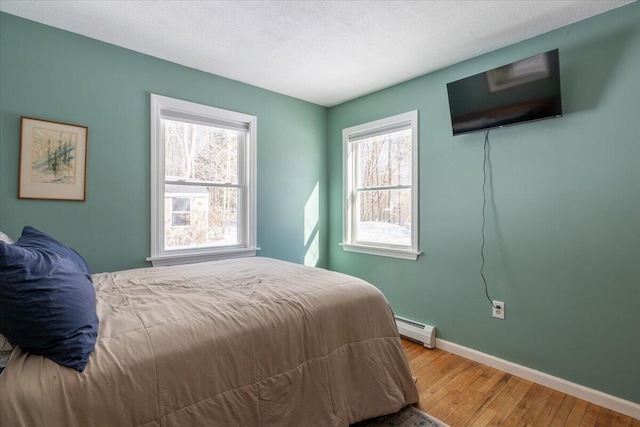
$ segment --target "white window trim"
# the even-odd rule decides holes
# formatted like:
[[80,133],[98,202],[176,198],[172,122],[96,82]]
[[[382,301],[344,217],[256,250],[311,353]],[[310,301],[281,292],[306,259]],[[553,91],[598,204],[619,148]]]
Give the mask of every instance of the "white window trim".
[[[153,266],[161,266],[200,262],[248,256],[253,256],[261,248],[257,247],[256,192],[257,183],[256,172],[257,118],[254,116],[158,95],[151,94],[150,104],[151,110],[151,256],[145,259],[151,261]],[[240,231],[241,241],[240,245],[169,250],[164,250],[164,183],[165,179],[164,146],[161,125],[161,109],[193,115],[212,117],[225,121],[242,123],[248,125],[248,130],[244,164],[240,165],[239,173],[243,176],[244,187],[242,205],[244,220]]]
[[[351,252],[405,259],[416,260],[421,253],[418,249],[418,221],[419,217],[418,186],[418,110],[405,113],[343,129],[343,201],[344,205],[343,214],[343,240],[341,244],[343,250]],[[355,144],[349,140],[359,135],[373,135],[409,121],[412,132],[412,175],[411,188],[412,192],[411,243],[410,247],[378,244],[371,244],[355,241],[354,230],[356,199],[355,184],[357,179],[356,172],[356,165]]]

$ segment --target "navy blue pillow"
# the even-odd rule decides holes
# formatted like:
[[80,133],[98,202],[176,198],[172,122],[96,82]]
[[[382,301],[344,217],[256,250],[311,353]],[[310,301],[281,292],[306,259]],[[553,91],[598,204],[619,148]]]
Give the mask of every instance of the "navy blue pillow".
[[79,253],[48,235],[30,226],[24,226],[21,237],[15,244],[24,248],[32,248],[38,250],[44,250],[58,254],[62,257],[70,260],[82,271],[90,275],[91,273],[89,266]]
[[44,356],[64,366],[83,371],[95,346],[98,330],[98,318],[96,312],[96,296],[87,264],[75,251],[32,227],[25,227],[22,237],[14,244],[0,243],[0,332],[13,344],[28,352]]

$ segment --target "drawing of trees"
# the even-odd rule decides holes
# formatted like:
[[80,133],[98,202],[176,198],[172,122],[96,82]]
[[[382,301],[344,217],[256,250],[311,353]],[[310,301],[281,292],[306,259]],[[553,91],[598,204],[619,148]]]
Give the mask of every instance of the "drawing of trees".
[[32,164],[31,173],[31,182],[38,183],[71,184],[75,184],[76,178],[76,164],[77,142],[78,135],[76,133],[66,132],[42,128],[34,128],[32,136],[33,141],[31,155]]

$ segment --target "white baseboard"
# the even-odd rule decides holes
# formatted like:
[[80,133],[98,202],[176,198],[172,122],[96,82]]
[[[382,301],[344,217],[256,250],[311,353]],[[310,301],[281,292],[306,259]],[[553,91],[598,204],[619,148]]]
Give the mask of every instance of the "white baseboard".
[[640,420],[640,404],[607,394],[603,392],[550,375],[479,351],[448,341],[436,338],[436,348],[455,354],[539,384],[561,392],[612,410]]

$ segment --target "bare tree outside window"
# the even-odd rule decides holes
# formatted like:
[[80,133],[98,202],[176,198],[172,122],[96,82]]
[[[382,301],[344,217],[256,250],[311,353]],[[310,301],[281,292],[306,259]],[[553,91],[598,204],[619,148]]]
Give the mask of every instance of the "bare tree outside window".
[[411,137],[411,128],[400,131],[368,138],[357,142],[358,170],[357,194],[358,220],[356,224],[358,241],[405,246],[411,245],[411,220],[412,216],[411,183],[412,146]]
[[[239,240],[237,226],[240,191],[238,184],[239,169],[238,162],[239,138],[238,131],[172,120],[163,120],[165,132],[165,177],[178,184],[165,184],[165,210],[165,247],[173,249],[182,247],[231,245],[238,244]],[[180,221],[177,225],[171,216],[171,200],[190,199],[189,221]]]

